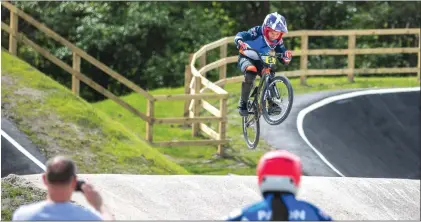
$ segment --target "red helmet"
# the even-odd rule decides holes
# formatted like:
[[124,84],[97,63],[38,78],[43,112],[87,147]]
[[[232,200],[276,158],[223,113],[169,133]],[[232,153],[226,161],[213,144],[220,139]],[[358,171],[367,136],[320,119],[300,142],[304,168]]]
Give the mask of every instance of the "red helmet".
[[[272,13],[271,13],[266,16],[262,25],[262,30],[265,42],[271,47],[276,47],[276,45],[280,44],[282,40],[282,36],[286,33],[288,33],[287,25],[285,17],[281,15],[276,12]],[[269,31],[274,31],[282,33],[277,37],[279,38],[275,40],[275,42],[270,41],[269,36]]]
[[257,166],[257,170],[258,182],[261,193],[268,192],[287,192],[295,194],[297,193],[300,183],[302,171],[301,162],[299,157],[285,150],[275,150],[265,153],[261,158]]

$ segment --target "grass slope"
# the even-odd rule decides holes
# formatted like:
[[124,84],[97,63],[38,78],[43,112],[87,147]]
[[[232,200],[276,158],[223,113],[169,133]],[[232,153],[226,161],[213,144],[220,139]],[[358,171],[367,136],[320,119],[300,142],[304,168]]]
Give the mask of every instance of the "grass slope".
[[2,108],[2,116],[11,119],[21,131],[25,132],[40,149],[47,158],[59,154],[71,156],[77,163],[80,173],[119,173],[142,174],[189,174],[184,168],[168,159],[158,151],[147,144],[117,121],[113,121],[108,115],[96,109],[90,104],[82,99],[73,95],[71,91],[19,59],[2,50],[2,84],[1,88],[2,98],[1,102]]
[[[227,128],[228,137],[231,141],[227,150],[230,158],[221,158],[215,156],[216,150],[216,146],[193,146],[158,148],[161,152],[169,156],[192,173],[197,174],[224,174],[228,173],[241,174],[255,174],[255,166],[261,154],[266,150],[271,149],[264,141],[260,140],[258,149],[254,150],[248,150],[243,139],[241,124],[241,118],[238,114],[237,109],[238,99],[240,95],[240,83],[226,84],[225,89],[231,93],[228,103],[229,120]],[[308,86],[301,86],[299,78],[291,79],[294,89],[296,95],[300,94],[326,90],[335,90],[351,88],[394,87],[411,87],[420,85],[417,81],[416,77],[356,77],[354,83],[348,82],[347,77],[312,77],[307,80]],[[105,101],[92,104],[99,109],[103,110],[113,119],[123,124],[141,138],[145,138],[145,123],[137,117],[124,109],[114,102],[106,99]],[[177,139],[178,140],[184,140],[201,139],[191,137],[191,128],[180,125],[154,125],[154,140],[157,141]],[[184,103],[181,101],[160,101],[155,104],[155,117],[183,117]],[[141,95],[135,94],[131,94],[120,98],[139,109],[143,112],[146,113],[146,101]],[[168,94],[184,94],[184,88],[166,88],[150,91],[153,95]],[[212,122],[212,128],[217,129],[217,122]],[[218,107],[218,101],[208,101]]]

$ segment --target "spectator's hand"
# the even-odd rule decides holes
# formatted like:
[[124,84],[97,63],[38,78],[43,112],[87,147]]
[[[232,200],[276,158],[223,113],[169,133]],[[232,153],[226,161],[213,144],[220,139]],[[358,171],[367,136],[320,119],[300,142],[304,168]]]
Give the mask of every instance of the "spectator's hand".
[[103,204],[103,202],[102,198],[98,192],[94,189],[92,185],[87,182],[86,182],[81,186],[84,195],[87,200],[96,210],[101,211],[101,208]]
[[292,52],[289,50],[288,50],[284,52],[283,58],[282,58],[285,64],[289,64],[291,62],[292,58]]
[[102,198],[98,191],[94,189],[92,185],[86,182],[82,185],[82,187],[83,193],[88,202],[98,211],[99,211],[105,220],[115,220],[114,216],[111,213],[108,209],[104,206]]

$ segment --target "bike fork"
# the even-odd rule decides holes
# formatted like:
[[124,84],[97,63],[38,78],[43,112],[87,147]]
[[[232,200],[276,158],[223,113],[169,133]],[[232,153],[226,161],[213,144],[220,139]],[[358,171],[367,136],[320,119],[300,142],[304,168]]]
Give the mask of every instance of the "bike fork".
[[[275,83],[271,86],[270,87],[271,83],[271,80],[267,81],[269,82],[268,85],[270,86],[268,90],[269,98],[269,99],[273,99],[271,98],[276,97],[278,99],[280,99],[280,94],[277,88],[276,89],[276,85]],[[275,95],[272,95],[273,94]]]

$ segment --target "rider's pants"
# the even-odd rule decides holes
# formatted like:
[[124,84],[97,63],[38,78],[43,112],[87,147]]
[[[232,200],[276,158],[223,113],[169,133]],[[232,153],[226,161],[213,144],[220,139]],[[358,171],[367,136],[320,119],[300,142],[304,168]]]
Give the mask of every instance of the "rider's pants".
[[244,57],[240,56],[238,62],[238,66],[243,74],[244,72],[244,77],[245,77],[242,83],[241,91],[241,95],[240,102],[245,102],[247,101],[254,83],[257,74],[261,72],[262,65],[257,62]]

